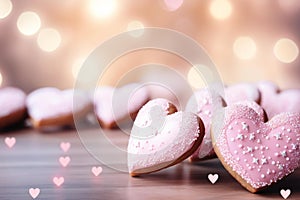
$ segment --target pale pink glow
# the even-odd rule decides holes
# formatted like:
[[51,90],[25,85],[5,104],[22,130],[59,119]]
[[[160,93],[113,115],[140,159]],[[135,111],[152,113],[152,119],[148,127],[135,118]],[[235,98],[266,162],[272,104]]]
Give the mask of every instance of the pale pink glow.
[[71,146],[72,145],[68,142],[61,142],[60,145],[60,147],[65,153],[68,152]]
[[12,148],[14,146],[16,142],[16,138],[14,137],[6,137],[5,140],[4,139],[6,145],[10,148]]
[[183,2],[183,0],[164,0],[164,2],[166,6],[169,11],[174,11],[178,9],[182,6]]
[[98,176],[102,173],[103,169],[102,167],[98,166],[99,167],[94,166],[94,168],[93,166],[91,170],[92,172],[95,176]]
[[67,167],[71,160],[72,159],[68,156],[64,157],[63,156],[59,158],[59,160],[60,164],[64,167]]
[[58,187],[60,187],[64,182],[64,177],[54,177],[53,179],[53,183]]

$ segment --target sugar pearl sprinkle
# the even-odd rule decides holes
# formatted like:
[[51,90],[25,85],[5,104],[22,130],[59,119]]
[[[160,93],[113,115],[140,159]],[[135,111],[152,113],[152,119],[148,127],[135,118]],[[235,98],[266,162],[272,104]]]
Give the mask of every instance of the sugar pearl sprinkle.
[[248,108],[240,107],[225,112],[225,125],[216,143],[219,150],[223,157],[225,162],[249,184],[254,188],[260,188],[271,184],[278,181],[292,172],[300,165],[300,152],[299,148],[300,134],[300,114],[287,114],[287,113],[276,116],[270,121],[266,123],[263,123],[257,113],[255,113]]

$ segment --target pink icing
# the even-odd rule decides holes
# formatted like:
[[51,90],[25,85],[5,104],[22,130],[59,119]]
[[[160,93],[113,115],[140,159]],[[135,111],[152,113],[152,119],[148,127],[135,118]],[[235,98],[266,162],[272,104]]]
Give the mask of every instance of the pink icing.
[[11,87],[0,88],[0,117],[4,117],[11,114],[12,113],[20,110],[25,109],[25,101],[26,97],[25,93],[21,90],[17,88]]
[[98,118],[106,124],[110,124],[114,122],[125,118],[129,118],[131,113],[137,112],[144,104],[149,98],[148,90],[144,87],[139,84],[133,83],[134,84],[129,84],[117,89],[113,87],[106,86],[98,87],[95,92],[94,97],[95,111]]
[[264,108],[269,118],[271,118],[276,115],[283,112],[300,112],[300,89],[291,89],[285,90],[280,92],[278,88],[274,83],[266,81],[258,83],[258,86],[260,90],[262,95],[261,102],[262,107]]
[[[212,116],[213,110],[213,102],[212,97],[209,91],[205,88],[195,92],[194,94],[189,100],[186,106],[186,111],[192,112],[198,115],[202,120],[204,124],[205,128],[205,135],[203,139],[202,143],[199,147],[193,154],[191,157],[192,159],[197,158],[202,159],[208,156],[214,155],[214,152],[210,133]],[[221,97],[217,97],[215,102],[222,106],[222,101]]]
[[[90,100],[84,92],[76,92],[76,93],[72,90],[66,90],[62,91],[55,88],[42,88],[34,91],[27,96],[26,102],[28,109],[29,114],[33,119],[38,120],[47,119],[60,116],[79,112],[85,109],[90,105]],[[73,108],[73,98],[77,98],[76,100],[76,104]],[[75,95],[73,97],[73,92]]]
[[[150,167],[161,169],[169,165],[190,149],[199,136],[199,125],[198,118],[195,114],[189,113],[177,112],[167,116],[167,111],[169,102],[166,100],[160,99],[151,101],[144,106],[139,112],[134,125],[140,128],[133,128],[130,137],[128,147],[128,165],[129,173],[139,169]],[[150,109],[155,106],[159,106],[165,114],[164,115],[163,126],[157,126],[153,125],[154,121],[149,121],[149,117]]]
[[258,89],[254,84],[248,83],[239,83],[225,88],[225,100],[228,105],[230,105],[237,102],[242,101],[248,100],[249,101],[254,101],[258,103],[259,103],[260,99],[260,93]]
[[256,112],[250,107],[243,105],[234,105],[226,108],[224,125],[218,138],[217,139],[216,144],[225,162],[250,185],[254,188],[260,188],[271,184],[278,181],[292,172],[300,165],[300,155],[299,147],[300,135],[300,114],[292,113],[283,113],[274,117],[271,121],[264,123]]
[[[191,157],[192,160],[199,158],[200,159],[204,159],[211,156],[215,154],[213,148],[213,146],[211,138],[211,126],[213,110],[213,103],[212,96],[208,89],[204,88],[203,89],[196,91],[194,95],[189,100],[186,107],[186,111],[194,112],[196,114],[201,118],[204,124],[205,128],[205,135],[202,143],[199,147],[193,154]],[[253,101],[238,101],[236,104],[246,105],[250,107],[255,110],[258,114],[261,120],[264,121],[264,112],[262,108],[256,103]],[[215,99],[215,104],[219,104],[219,106],[223,104],[222,99],[219,95]]]

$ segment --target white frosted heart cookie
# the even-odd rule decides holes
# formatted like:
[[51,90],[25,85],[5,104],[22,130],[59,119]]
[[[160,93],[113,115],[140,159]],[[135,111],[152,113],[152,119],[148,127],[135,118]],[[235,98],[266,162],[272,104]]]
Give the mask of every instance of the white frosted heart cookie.
[[[73,114],[84,117],[91,109],[91,104],[90,100],[87,95],[83,92],[75,92],[72,90],[64,90],[62,91],[56,88],[44,88],[38,89],[29,94],[26,101],[27,106],[29,115],[31,119],[32,124],[35,128],[39,128],[57,126],[74,125],[74,119]],[[73,105],[73,98],[76,98],[76,105]]]
[[100,124],[103,128],[114,128],[118,126],[118,123],[121,123],[127,120],[133,119],[134,120],[139,110],[150,98],[147,88],[140,84],[136,83],[125,85],[119,88],[109,87],[111,86],[106,86],[98,87],[95,91],[94,98],[95,112],[97,117]]
[[169,101],[162,99],[156,99],[148,102],[139,112],[133,126],[130,137],[128,147],[128,167],[129,173],[133,176],[150,173],[172,166],[186,159],[198,148],[202,141],[204,134],[204,125],[200,118],[196,115],[190,112],[175,112],[174,106]]
[[25,106],[26,95],[23,91],[17,88],[11,87],[7,87],[3,88],[0,88],[0,128],[2,128],[7,127],[19,122],[25,118],[26,114],[26,104]]

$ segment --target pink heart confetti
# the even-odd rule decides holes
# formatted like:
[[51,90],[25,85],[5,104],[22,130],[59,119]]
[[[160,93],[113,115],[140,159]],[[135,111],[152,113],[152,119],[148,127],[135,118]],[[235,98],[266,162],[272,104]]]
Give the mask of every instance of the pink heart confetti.
[[60,186],[64,183],[64,177],[54,177],[53,179],[53,183],[57,186],[59,187]]
[[6,145],[10,148],[11,148],[15,145],[16,141],[15,137],[6,137],[5,140]]
[[60,148],[65,152],[66,152],[70,149],[71,145],[69,142],[61,142],[60,144]]
[[61,156],[59,159],[60,164],[64,167],[68,166],[68,165],[71,160],[72,159],[68,156],[64,157]]
[[99,166],[98,167],[94,166],[94,168],[93,166],[91,170],[92,172],[95,176],[99,176],[100,172],[101,174],[103,170],[103,168]]
[[38,188],[30,188],[29,191],[30,196],[34,199],[38,197],[40,193],[40,189]]

